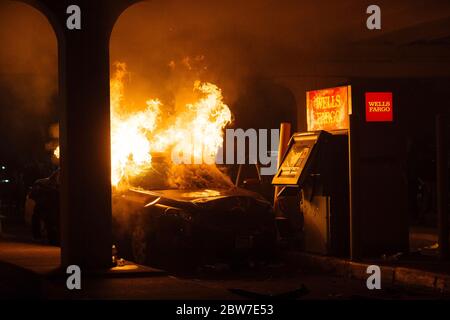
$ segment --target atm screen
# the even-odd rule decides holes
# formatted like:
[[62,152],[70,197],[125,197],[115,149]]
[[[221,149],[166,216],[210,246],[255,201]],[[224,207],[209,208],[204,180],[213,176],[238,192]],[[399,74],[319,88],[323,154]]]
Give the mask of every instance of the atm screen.
[[298,174],[303,168],[311,149],[309,147],[301,145],[296,145],[294,144],[289,153],[288,153],[281,166],[279,177],[286,178],[295,178]]
[[278,185],[292,186],[299,185],[306,178],[308,169],[313,160],[317,148],[317,144],[321,137],[327,133],[324,132],[318,132],[314,133],[310,133],[294,134],[291,138],[286,154],[285,154],[278,171],[271,184]]

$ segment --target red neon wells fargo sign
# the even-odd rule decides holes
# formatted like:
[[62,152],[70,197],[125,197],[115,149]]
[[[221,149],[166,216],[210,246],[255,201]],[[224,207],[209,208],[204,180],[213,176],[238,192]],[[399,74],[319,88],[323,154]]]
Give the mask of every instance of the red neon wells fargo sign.
[[349,115],[351,112],[351,86],[345,86],[341,87],[331,88],[320,90],[306,92],[307,100],[307,123],[308,131],[327,130],[325,131],[348,129],[349,127]]
[[393,122],[393,101],[391,92],[366,92],[365,96],[366,102],[366,122]]

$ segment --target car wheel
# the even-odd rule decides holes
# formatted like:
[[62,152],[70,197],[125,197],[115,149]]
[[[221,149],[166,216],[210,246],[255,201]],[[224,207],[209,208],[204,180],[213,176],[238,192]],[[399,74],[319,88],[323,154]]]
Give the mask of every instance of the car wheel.
[[54,229],[49,229],[47,226],[46,229],[46,238],[49,244],[52,245],[59,245],[60,243],[60,238],[58,230]]
[[134,227],[132,234],[131,244],[134,262],[140,264],[144,264],[149,262],[150,243],[149,238],[148,232],[139,224]]

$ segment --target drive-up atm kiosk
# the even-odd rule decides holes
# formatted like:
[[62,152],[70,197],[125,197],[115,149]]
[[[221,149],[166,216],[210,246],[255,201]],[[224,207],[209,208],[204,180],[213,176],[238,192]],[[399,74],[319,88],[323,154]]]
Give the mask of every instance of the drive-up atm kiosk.
[[273,185],[282,186],[279,196],[288,196],[300,192],[300,211],[303,215],[304,227],[304,250],[310,252],[342,256],[347,256],[349,252],[349,227],[348,132],[348,116],[351,109],[350,97],[350,87],[342,87],[310,92],[307,93],[308,126],[309,132],[301,133],[295,133],[291,138],[289,144],[278,171],[273,180]]
[[[371,193],[372,186],[379,185],[380,181],[376,183],[366,178],[371,170],[370,166],[361,170],[358,144],[364,141],[364,130],[349,130],[364,125],[362,119],[362,103],[358,102],[356,116],[352,114],[352,88],[348,86],[307,92],[307,118],[308,132],[293,134],[272,183],[280,188],[277,197],[299,195],[300,203],[298,209],[303,216],[303,246],[305,251],[314,253],[344,257],[360,255],[376,255],[380,252],[397,252],[405,249],[407,242],[403,232],[407,225],[406,221],[390,218],[393,214],[398,214],[389,209],[388,198],[377,199],[385,210],[381,211],[376,215],[372,215],[369,207],[366,211],[364,206],[375,206],[369,202],[365,203],[365,193],[354,189],[362,185],[367,186],[367,191]],[[384,221],[388,224],[392,222],[387,233],[383,230],[372,231],[370,218],[378,225]],[[382,152],[377,149],[376,153],[382,157]],[[364,239],[364,232],[368,235]],[[388,184],[389,180],[382,182]],[[361,179],[366,181],[362,184]]]

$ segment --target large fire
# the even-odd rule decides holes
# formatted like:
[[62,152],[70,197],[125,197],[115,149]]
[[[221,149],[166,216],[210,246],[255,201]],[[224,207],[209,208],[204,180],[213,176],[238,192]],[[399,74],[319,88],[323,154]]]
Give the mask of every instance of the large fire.
[[124,78],[126,74],[126,64],[116,64],[116,72],[110,83],[111,91],[110,97],[111,111],[111,181],[113,186],[117,186],[123,179],[141,174],[143,170],[148,169],[151,164],[151,152],[150,135],[155,129],[158,116],[160,111],[159,107],[161,104],[159,100],[148,100],[146,109],[140,112],[130,113],[126,111],[126,107],[123,103],[124,93]]
[[[227,124],[231,122],[231,111],[223,101],[223,97],[220,89],[212,83],[195,81],[192,96],[198,97],[194,101],[185,105],[182,109],[168,116],[160,99],[151,99],[147,100],[145,109],[137,112],[130,112],[125,102],[125,81],[127,72],[125,63],[116,63],[116,69],[110,84],[111,90],[111,184],[116,187],[127,183],[129,179],[140,175],[152,167],[152,159],[151,154],[155,152],[175,155],[186,163],[201,164],[212,164],[223,141],[223,130]],[[54,154],[59,157],[59,148]]]

